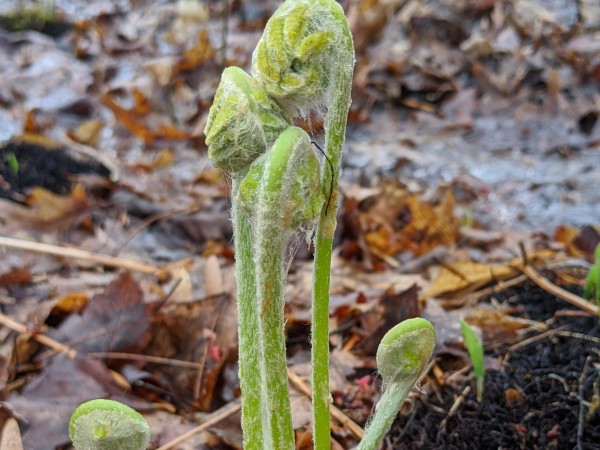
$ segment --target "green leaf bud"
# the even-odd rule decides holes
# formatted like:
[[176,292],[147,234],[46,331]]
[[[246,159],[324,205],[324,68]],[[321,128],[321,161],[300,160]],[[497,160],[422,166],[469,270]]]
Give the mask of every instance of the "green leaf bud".
[[[274,145],[287,145],[291,153],[287,170],[290,174],[287,179],[291,184],[286,183],[282,185],[287,190],[284,194],[286,199],[280,213],[283,218],[285,230],[295,230],[300,227],[312,224],[317,218],[322,208],[325,196],[321,187],[320,170],[320,162],[307,134],[302,130],[296,127],[290,127],[281,136]],[[270,151],[254,161],[241,183],[237,195],[243,209],[249,212],[257,207],[259,190],[265,167],[269,163]]]
[[287,105],[292,105],[303,113],[306,108],[327,106],[330,100],[327,95],[331,83],[336,81],[336,71],[346,71],[351,74],[353,69],[354,57],[352,40],[343,11],[335,1],[327,0],[288,0],[277,9],[269,21],[253,55],[253,75],[263,83],[270,94]]
[[228,172],[238,172],[248,167],[259,156],[269,148],[283,130],[291,124],[289,118],[258,82],[240,68],[236,67],[228,67],[224,71],[211,108],[205,129],[206,143],[209,148],[209,156],[216,167]]

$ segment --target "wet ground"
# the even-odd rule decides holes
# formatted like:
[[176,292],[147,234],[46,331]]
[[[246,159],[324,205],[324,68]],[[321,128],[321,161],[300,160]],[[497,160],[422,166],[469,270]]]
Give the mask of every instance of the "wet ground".
[[[509,308],[522,318],[544,322],[550,326],[543,334],[534,333],[515,347],[504,346],[487,352],[487,359],[496,361],[498,368],[486,371],[483,402],[477,402],[472,377],[448,383],[439,391],[434,391],[425,399],[417,400],[413,410],[396,423],[391,439],[393,449],[478,449],[482,450],[513,449],[563,449],[596,450],[600,448],[600,380],[598,368],[600,364],[600,325],[597,318],[569,308],[567,304],[528,284],[503,293],[495,298],[500,308]],[[451,363],[452,355],[440,355],[442,365]]]
[[[451,185],[466,188],[472,198],[463,198],[475,216],[485,227],[500,231],[513,230],[526,231],[537,230],[551,232],[559,225],[581,226],[600,223],[600,126],[594,126],[590,133],[583,132],[576,118],[569,120],[563,117],[547,117],[518,120],[506,111],[499,111],[495,114],[487,113],[474,118],[469,130],[448,130],[445,123],[432,124],[395,113],[378,114],[370,124],[354,128],[349,135],[345,157],[346,177],[370,183],[378,179],[396,179],[416,189],[433,188],[438,185]],[[460,189],[455,189],[456,197],[461,197]]]

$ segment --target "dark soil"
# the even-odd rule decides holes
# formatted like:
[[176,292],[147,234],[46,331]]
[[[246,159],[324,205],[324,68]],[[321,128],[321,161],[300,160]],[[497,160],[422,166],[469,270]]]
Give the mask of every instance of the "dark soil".
[[[584,315],[579,310],[569,314],[570,305],[535,287],[523,286],[518,289],[506,292],[499,299],[504,305],[521,308],[522,317],[548,323],[553,331],[547,332],[543,338],[520,347],[506,356],[506,348],[491,354],[506,362],[500,371],[487,370],[486,375],[484,396],[481,404],[476,401],[473,379],[468,378],[454,386],[448,385],[442,387],[442,402],[433,394],[426,400],[417,400],[414,409],[405,417],[398,419],[391,434],[392,449],[570,449],[585,450],[600,449],[600,409],[598,405],[600,390],[599,350],[600,326],[598,318]],[[455,413],[446,418],[455,401],[469,384],[473,387],[463,400]]]
[[64,151],[59,149],[51,150],[36,144],[26,143],[9,143],[0,148],[0,198],[5,198],[19,202],[23,201],[29,190],[34,187],[42,187],[57,194],[65,195],[70,193],[75,174],[97,174],[103,176],[107,176],[109,172],[106,168],[94,161],[80,161],[74,159]]

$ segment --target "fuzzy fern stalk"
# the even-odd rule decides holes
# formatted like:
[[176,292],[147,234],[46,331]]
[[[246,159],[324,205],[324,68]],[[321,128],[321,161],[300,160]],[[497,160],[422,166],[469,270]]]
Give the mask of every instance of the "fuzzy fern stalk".
[[100,399],[96,399],[81,404],[72,414],[69,425],[69,434],[76,450],[147,450],[151,436],[148,424],[142,415],[130,407],[116,401]]
[[421,318],[412,318],[404,321],[392,328],[383,338],[378,348],[376,357],[378,369],[383,381],[383,392],[380,400],[376,406],[374,414],[359,445],[357,450],[377,450],[391,426],[406,397],[414,386],[430,359],[435,346],[435,331],[430,322]]
[[[329,424],[328,356],[329,352],[328,329],[329,279],[332,240],[336,225],[338,182],[348,109],[354,60],[353,43],[343,11],[334,0],[288,0],[280,6],[269,21],[253,56],[252,77],[236,67],[224,71],[205,129],[209,154],[215,165],[233,176],[232,195],[238,292],[240,375],[242,395],[242,423],[245,449],[294,449],[294,443],[288,394],[283,313],[286,267],[284,259],[286,244],[291,235],[316,229],[312,343],[313,372],[314,436],[316,450],[330,447]],[[294,116],[307,116],[313,111],[321,113],[325,120],[327,165],[318,161],[306,132],[291,126]]]
[[311,333],[312,337],[313,437],[316,450],[330,449],[329,388],[329,344],[328,323],[331,255],[338,201],[338,184],[350,96],[354,63],[354,51],[352,37],[342,9],[334,0],[288,0],[280,6],[269,21],[253,57],[253,74],[264,83],[265,88],[287,111],[300,116],[306,116],[313,110],[323,114],[326,133],[326,154],[329,164],[322,164],[322,186],[331,186],[330,198],[322,210],[316,233],[314,278]]

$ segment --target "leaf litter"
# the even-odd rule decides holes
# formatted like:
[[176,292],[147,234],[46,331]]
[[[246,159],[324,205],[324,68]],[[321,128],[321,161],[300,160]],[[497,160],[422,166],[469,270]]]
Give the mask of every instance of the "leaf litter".
[[[600,11],[593,1],[361,1],[343,3],[355,36],[357,61],[342,184],[343,198],[333,266],[330,314],[333,404],[346,416],[362,426],[377,399],[379,386],[373,359],[378,339],[394,322],[422,314],[437,326],[438,346],[434,361],[402,411],[386,445],[390,448],[447,448],[468,442],[480,448],[590,448],[600,437],[598,398],[598,323],[592,312],[568,304],[564,289],[577,299],[600,238],[600,203],[597,174],[600,133],[598,104]],[[0,194],[0,235],[28,244],[26,251],[3,239],[3,257],[0,261],[0,353],[3,408],[18,420],[25,448],[65,448],[68,416],[77,404],[94,396],[122,400],[140,410],[150,420],[155,448],[207,421],[211,424],[176,448],[240,448],[234,288],[228,181],[209,165],[202,132],[223,63],[247,67],[264,23],[278,3],[247,0],[229,6],[227,46],[222,47],[223,5],[192,1],[131,3],[99,0],[92,2],[55,1],[53,14],[63,26],[58,34],[46,27],[0,28]],[[292,264],[286,305],[288,342],[294,406],[298,448],[310,448],[309,402],[296,383],[305,383],[309,373],[310,249],[303,249]],[[476,402],[469,360],[459,332],[461,318],[481,330],[486,353],[486,384],[482,403]],[[357,443],[356,427],[332,420],[333,448],[350,448]],[[6,19],[15,8],[1,4],[0,15]],[[18,6],[24,13],[34,4],[26,1]],[[537,275],[549,280],[541,289]]]

